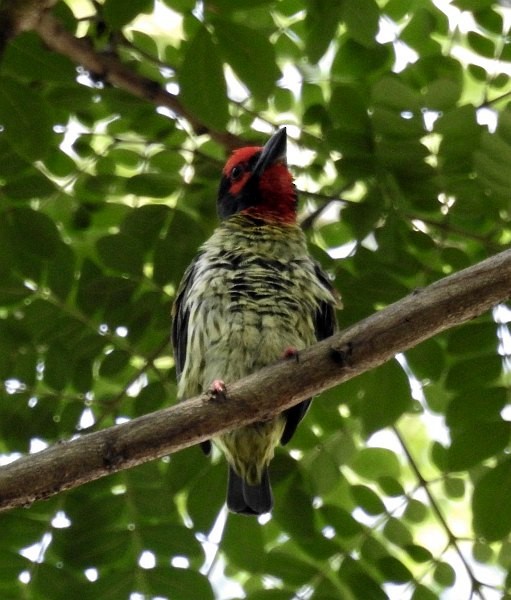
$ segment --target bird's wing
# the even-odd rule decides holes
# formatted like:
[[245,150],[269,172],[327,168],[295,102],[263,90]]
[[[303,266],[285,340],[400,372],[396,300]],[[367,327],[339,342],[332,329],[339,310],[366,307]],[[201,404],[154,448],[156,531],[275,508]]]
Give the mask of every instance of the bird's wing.
[[[318,342],[330,336],[335,332],[336,327],[335,304],[323,301],[318,306],[314,319],[315,333]],[[286,420],[286,424],[281,439],[281,444],[284,445],[290,441],[299,423],[305,415],[311,402],[311,398],[288,409],[284,413]],[[331,292],[334,299],[338,296],[337,292],[333,287],[328,277],[322,270],[319,265],[315,264],[315,273],[321,284]]]
[[[176,372],[176,376],[179,382],[186,360],[188,335],[189,315],[189,309],[186,300],[190,286],[194,279],[195,275],[196,267],[199,255],[189,266],[184,275],[178,290],[172,309],[172,321],[171,340],[173,348]],[[211,453],[211,441],[205,441],[200,444],[205,454]]]
[[179,381],[186,359],[188,332],[189,314],[189,309],[186,303],[186,299],[191,282],[193,282],[196,260],[187,269],[180,284],[172,309],[172,321],[171,340],[173,349],[176,372],[176,376]]

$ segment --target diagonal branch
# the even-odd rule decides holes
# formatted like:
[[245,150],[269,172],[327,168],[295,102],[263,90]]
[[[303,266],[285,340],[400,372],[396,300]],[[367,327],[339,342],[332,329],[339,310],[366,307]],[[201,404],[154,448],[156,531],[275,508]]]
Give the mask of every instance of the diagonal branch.
[[56,0],[5,0],[5,6],[0,6],[0,52],[7,41],[22,31],[35,30],[48,48],[67,57],[76,64],[80,65],[109,84],[122,89],[157,106],[165,107],[188,121],[196,133],[206,133],[229,150],[246,144],[243,139],[228,132],[214,130],[209,128],[188,111],[178,96],[167,91],[157,82],[138,74],[132,69],[124,64],[115,54],[97,52],[87,39],[74,36],[49,10]]
[[282,361],[228,386],[226,399],[214,399],[205,394],[169,408],[69,441],[58,443],[39,453],[23,457],[0,469],[0,509],[22,506],[104,476],[169,454],[198,443],[222,432],[270,417],[299,402],[382,364],[401,352],[442,331],[479,315],[511,296],[511,249],[415,292],[364,320],[300,353],[298,361]]
[[209,129],[184,107],[179,97],[165,90],[159,83],[141,75],[125,65],[121,61],[115,54],[97,52],[86,39],[78,38],[65,29],[60,21],[47,11],[43,13],[35,27],[37,33],[49,48],[66,56],[76,63],[112,85],[122,89],[157,106],[166,107],[176,114],[186,119],[197,133],[207,133],[219,143],[230,149],[237,147],[244,144],[240,138],[228,132],[221,132]]

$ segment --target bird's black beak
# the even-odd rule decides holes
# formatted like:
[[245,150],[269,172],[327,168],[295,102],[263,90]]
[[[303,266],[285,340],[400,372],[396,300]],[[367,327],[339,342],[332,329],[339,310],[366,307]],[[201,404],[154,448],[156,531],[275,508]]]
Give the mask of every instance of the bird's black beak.
[[267,167],[278,162],[286,162],[287,137],[286,128],[284,127],[276,132],[268,141],[263,148],[259,158],[253,169],[253,173],[256,177],[261,176]]

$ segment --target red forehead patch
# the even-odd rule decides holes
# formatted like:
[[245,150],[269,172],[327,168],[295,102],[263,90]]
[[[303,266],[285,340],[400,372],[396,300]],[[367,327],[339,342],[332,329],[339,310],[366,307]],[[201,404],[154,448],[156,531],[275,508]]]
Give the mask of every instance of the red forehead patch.
[[251,146],[247,147],[240,148],[234,151],[228,160],[224,167],[223,173],[228,176],[232,169],[235,165],[249,161],[252,156],[263,149],[259,146]]

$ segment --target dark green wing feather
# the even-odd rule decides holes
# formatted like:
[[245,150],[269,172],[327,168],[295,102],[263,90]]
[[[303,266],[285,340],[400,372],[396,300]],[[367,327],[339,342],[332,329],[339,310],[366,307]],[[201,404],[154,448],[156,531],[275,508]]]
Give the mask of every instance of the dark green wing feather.
[[[172,310],[172,321],[171,340],[173,348],[177,380],[179,381],[186,360],[189,319],[189,310],[186,301],[189,287],[193,281],[195,276],[196,265],[200,255],[198,255],[185,272],[177,293]],[[208,440],[200,444],[205,454],[211,453],[211,442]]]
[[[325,302],[321,302],[314,317],[315,333],[317,341],[322,340],[332,335],[336,329],[335,305]],[[284,414],[286,417],[286,424],[281,439],[282,446],[287,444],[294,434],[298,425],[305,415],[311,402],[311,398],[286,410]],[[321,269],[319,265],[315,265],[315,273],[318,278],[324,287],[330,290],[335,298],[337,294],[327,276]]]

